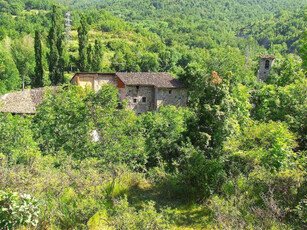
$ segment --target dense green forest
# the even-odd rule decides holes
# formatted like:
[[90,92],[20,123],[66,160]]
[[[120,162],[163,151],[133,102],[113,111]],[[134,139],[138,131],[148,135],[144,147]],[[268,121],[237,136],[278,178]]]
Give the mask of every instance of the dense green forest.
[[[0,95],[28,88],[66,85],[56,92],[49,90],[35,115],[0,114],[0,229],[263,229],[307,229],[307,78],[307,18],[307,0],[192,0],[111,0],[0,0]],[[118,110],[117,88],[105,85],[98,93],[68,84],[76,71],[91,72],[168,72],[180,79],[187,87],[189,98],[187,107],[181,108],[170,106],[137,116],[134,112],[127,109]],[[277,58],[267,82],[258,81],[259,55],[273,54]],[[99,140],[93,142],[92,135],[93,129],[99,133]]]

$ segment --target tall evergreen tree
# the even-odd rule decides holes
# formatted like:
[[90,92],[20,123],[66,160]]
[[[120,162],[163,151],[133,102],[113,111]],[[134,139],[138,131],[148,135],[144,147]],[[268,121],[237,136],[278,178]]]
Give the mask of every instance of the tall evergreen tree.
[[[303,34],[301,44],[302,42],[302,44],[300,52],[303,60],[303,68],[304,68],[306,72],[307,70],[307,31],[305,27],[305,30]],[[307,10],[304,12],[306,12],[305,21],[307,21]]]
[[86,66],[86,70],[89,71],[93,71],[93,66],[94,58],[93,49],[91,44],[90,43],[87,47],[86,52],[86,56],[87,58],[86,63],[87,61]]
[[83,15],[82,14],[80,22],[80,26],[78,27],[78,31],[79,49],[79,60],[78,62],[79,70],[83,72],[86,71],[90,71],[88,70],[87,69],[88,65],[87,60],[88,62],[87,55],[88,39],[89,25],[88,25],[86,17]]
[[50,80],[53,85],[57,85],[64,82],[64,60],[63,56],[64,44],[64,27],[63,18],[61,14],[61,12],[58,7],[54,5],[53,8],[52,21],[52,25],[50,29],[48,39],[50,51],[48,58],[49,60],[49,76]]
[[35,42],[34,46],[35,52],[35,64],[36,62],[35,71],[35,76],[32,82],[32,87],[36,88],[37,87],[42,87],[43,85],[43,77],[44,71],[43,73],[42,55],[42,49],[41,36],[39,32],[40,31],[35,31]]
[[95,71],[96,72],[101,70],[101,67],[103,58],[102,45],[100,41],[99,40],[95,40],[94,51],[93,57],[94,55],[92,67],[93,71]]

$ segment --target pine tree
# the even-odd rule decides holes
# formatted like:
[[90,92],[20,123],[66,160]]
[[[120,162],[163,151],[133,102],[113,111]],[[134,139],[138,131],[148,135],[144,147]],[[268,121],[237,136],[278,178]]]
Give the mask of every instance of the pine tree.
[[96,72],[101,71],[101,67],[103,58],[102,45],[100,41],[99,40],[95,40],[94,50],[93,54],[94,53],[93,63],[92,66],[92,70]]
[[42,49],[41,36],[39,32],[40,31],[35,31],[35,42],[34,46],[35,52],[35,64],[36,62],[35,71],[35,76],[32,82],[32,87],[36,88],[38,87],[42,87],[43,85],[43,77],[44,73],[42,61]]
[[87,56],[88,40],[88,36],[89,28],[86,17],[83,15],[82,14],[80,22],[81,24],[79,28],[78,26],[78,31],[79,49],[79,60],[78,62],[79,70],[83,72],[87,71],[88,63],[87,64],[88,59]]
[[58,7],[54,5],[53,8],[52,21],[52,25],[49,32],[48,40],[49,44],[50,52],[48,56],[49,62],[49,76],[50,80],[53,85],[57,85],[63,83],[64,81],[64,60],[63,56],[64,44],[64,26],[63,19],[61,13],[61,12]]

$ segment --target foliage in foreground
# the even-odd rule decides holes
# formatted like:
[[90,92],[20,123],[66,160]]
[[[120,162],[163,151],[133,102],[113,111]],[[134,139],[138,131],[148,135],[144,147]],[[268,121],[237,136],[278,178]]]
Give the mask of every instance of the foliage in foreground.
[[[197,81],[207,88],[206,93],[194,89],[194,109],[188,108],[162,107],[159,111],[142,115],[137,117],[132,111],[115,109],[118,105],[117,91],[113,86],[105,85],[98,93],[74,86],[65,87],[56,93],[49,91],[34,117],[24,117],[8,115],[1,115],[0,129],[2,133],[0,145],[0,186],[6,193],[11,191],[29,194],[42,202],[38,219],[37,228],[84,229],[88,226],[93,229],[101,224],[117,229],[128,228],[162,229],[182,224],[183,214],[178,213],[178,206],[189,203],[194,203],[201,209],[206,210],[206,221],[200,222],[199,227],[239,228],[303,228],[306,224],[304,220],[306,213],[306,152],[297,150],[300,133],[293,134],[288,127],[292,123],[268,121],[253,121],[249,115],[250,106],[247,86],[231,83],[234,78],[224,78],[215,73],[211,76],[201,76],[200,71],[196,70]],[[258,110],[262,106],[261,101],[254,110]],[[215,121],[211,116],[216,116],[222,118]],[[170,212],[172,221],[168,219]]]
[[88,225],[90,230],[107,228],[114,229],[121,229],[125,230],[134,229],[157,229],[155,230],[169,229],[169,225],[166,212],[162,212],[158,213],[154,206],[155,206],[155,202],[151,201],[147,203],[143,204],[141,209],[137,210],[133,207],[131,207],[126,196],[122,199],[114,200],[114,206],[109,210],[102,210],[98,212],[89,220]]
[[7,230],[13,229],[21,225],[32,227],[36,227],[38,223],[39,214],[40,214],[39,204],[37,200],[27,194],[19,194],[15,192],[7,192],[0,190],[0,227],[3,229],[9,229]]

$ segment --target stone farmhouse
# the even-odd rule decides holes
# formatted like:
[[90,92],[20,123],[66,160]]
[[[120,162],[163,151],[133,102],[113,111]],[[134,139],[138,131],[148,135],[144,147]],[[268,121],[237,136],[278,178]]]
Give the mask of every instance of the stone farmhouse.
[[120,101],[126,99],[128,108],[135,111],[138,114],[156,110],[162,105],[186,106],[187,102],[187,94],[186,89],[183,83],[173,77],[168,73],[160,73],[136,72],[134,73],[122,72],[116,73],[76,73],[70,83],[84,87],[88,86],[97,91],[100,89],[103,84],[109,84],[118,88]]
[[[176,79],[167,73],[76,73],[71,80],[71,83],[84,87],[88,86],[97,92],[103,84],[111,84],[118,88],[120,101],[126,99],[128,108],[135,111],[138,115],[145,112],[157,110],[162,105],[166,105],[185,106],[187,103],[187,94],[185,86],[177,79]],[[23,91],[13,92],[0,96],[0,112],[16,114],[36,114],[36,106],[42,102],[46,88],[38,88],[36,89],[27,89]],[[52,87],[55,92],[58,87]]]

